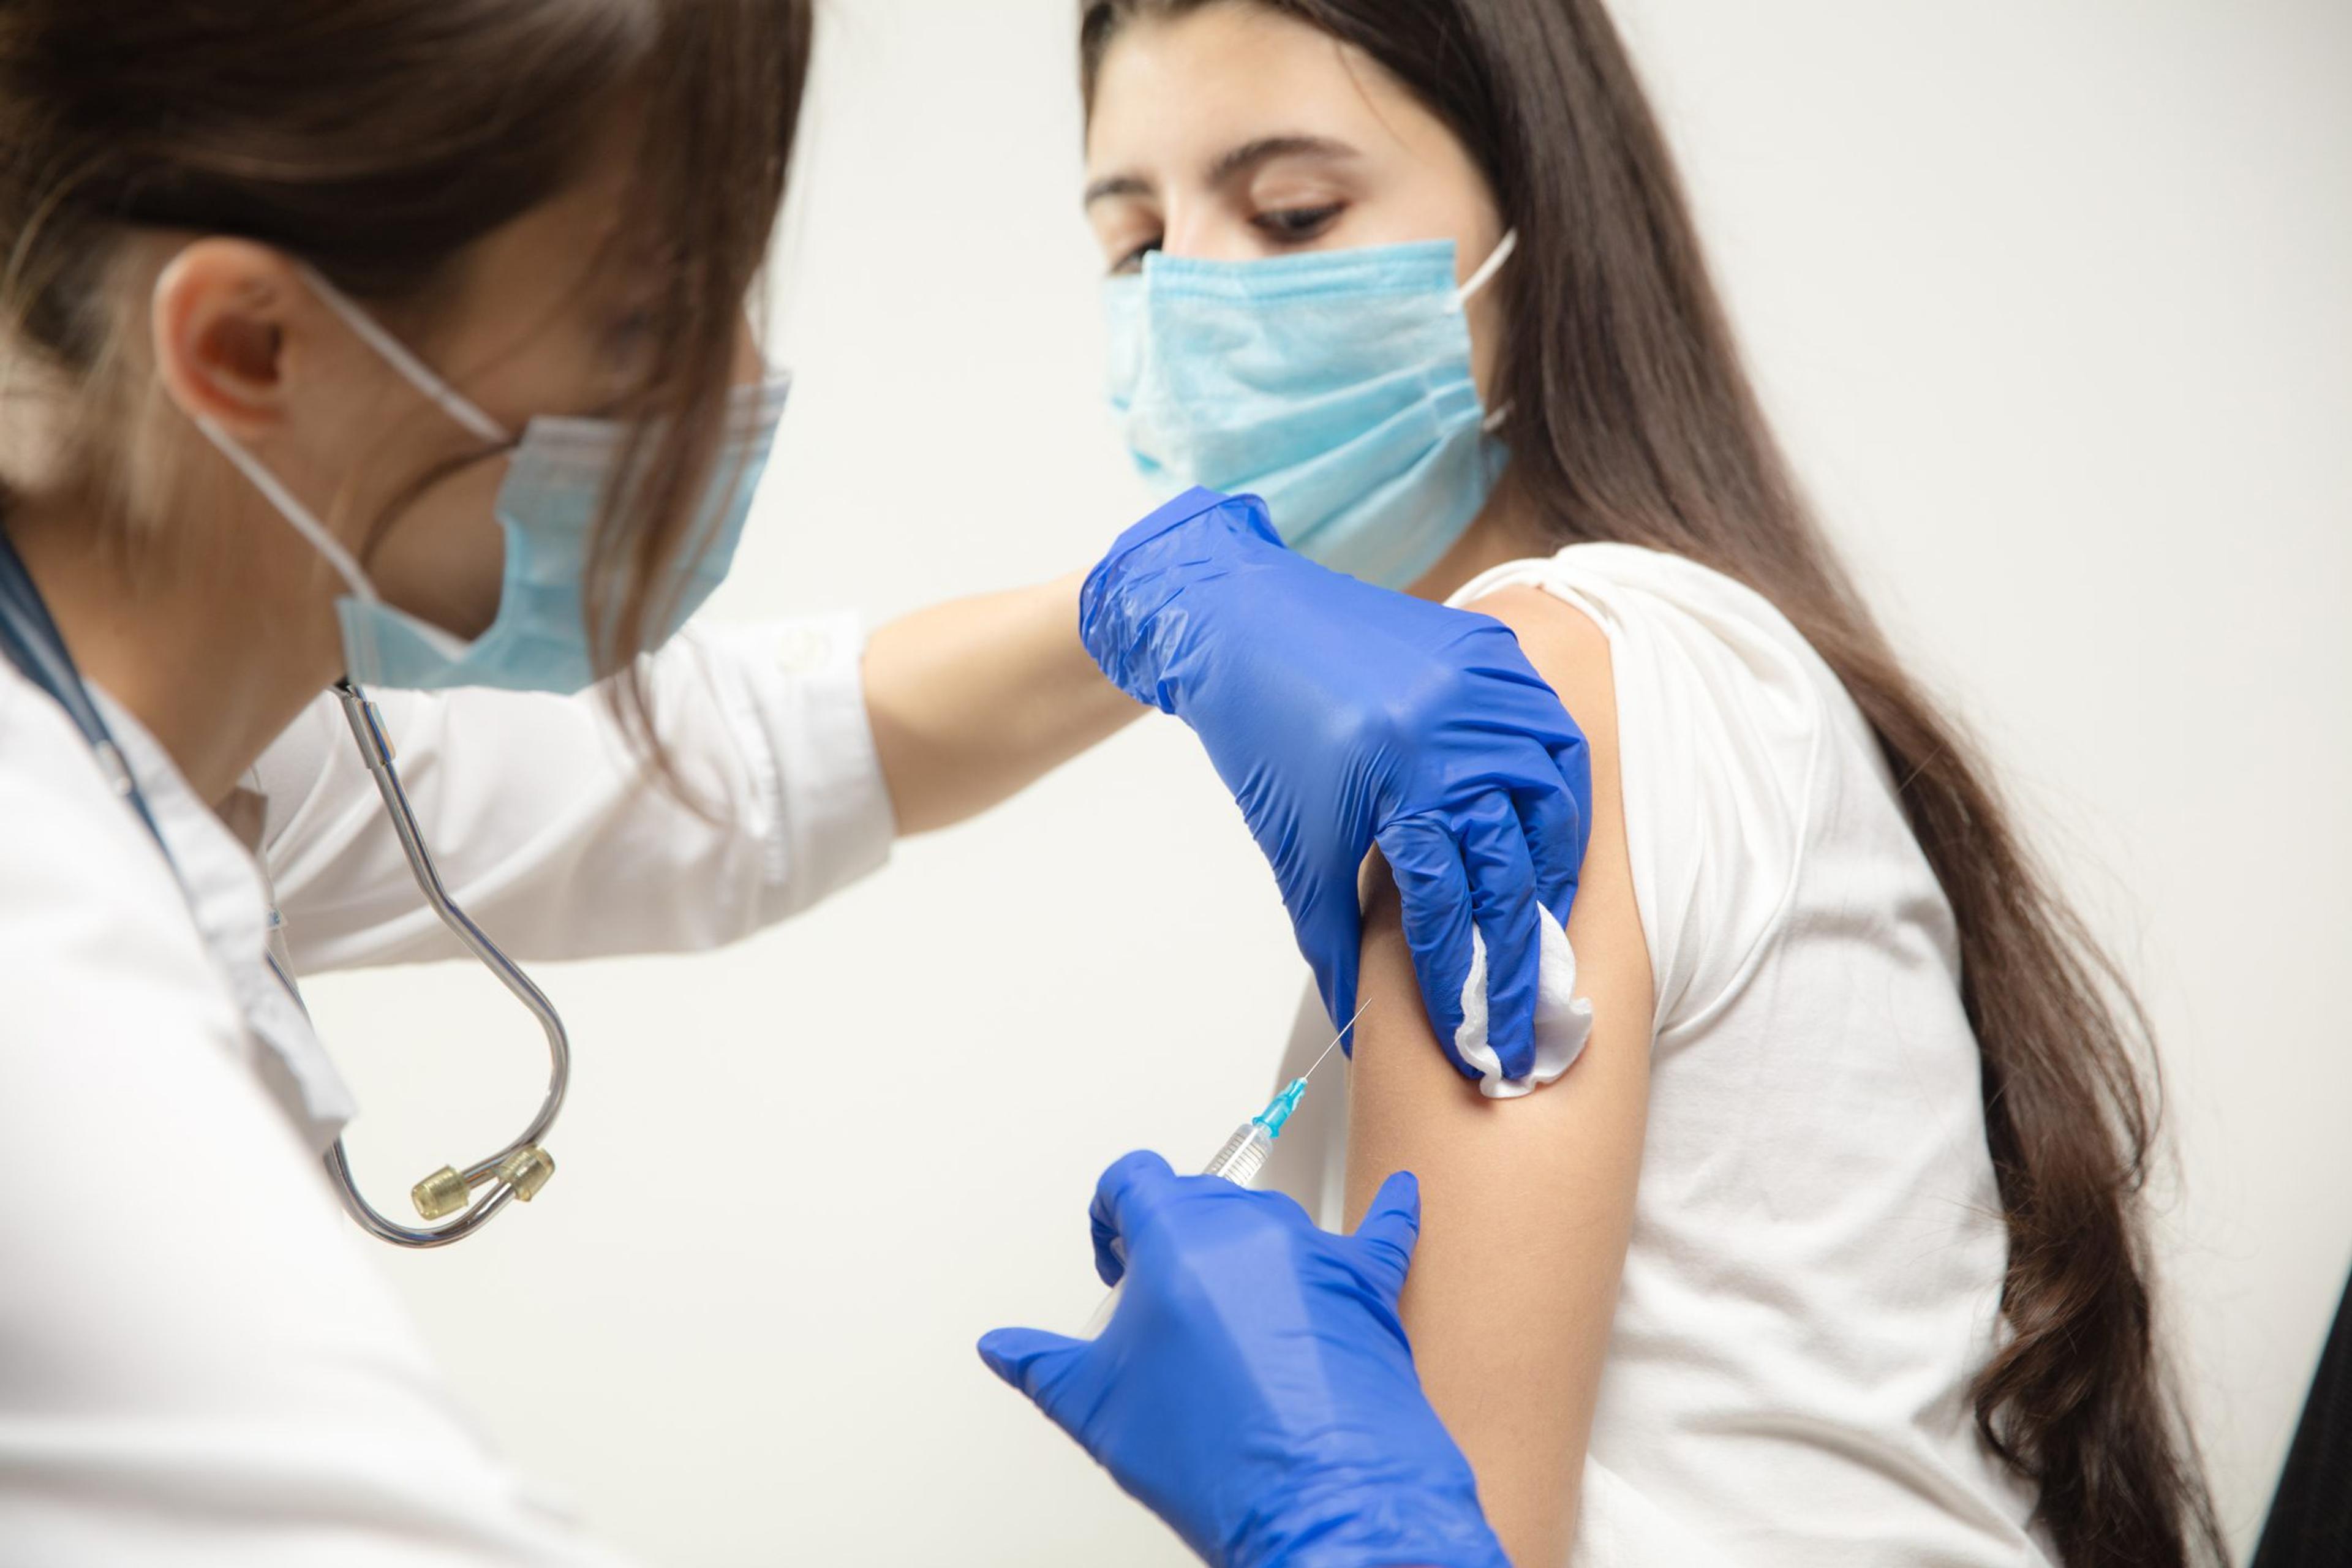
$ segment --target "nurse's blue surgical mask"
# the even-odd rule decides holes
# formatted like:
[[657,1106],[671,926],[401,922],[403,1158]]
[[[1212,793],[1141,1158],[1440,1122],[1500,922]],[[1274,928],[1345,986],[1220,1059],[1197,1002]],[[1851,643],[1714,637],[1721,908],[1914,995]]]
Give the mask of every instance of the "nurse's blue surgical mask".
[[1508,232],[1469,280],[1456,288],[1454,243],[1442,240],[1227,263],[1148,253],[1139,275],[1108,281],[1111,402],[1139,469],[1173,491],[1194,486],[1260,495],[1284,541],[1312,560],[1387,587],[1404,588],[1430,569],[1477,516],[1508,458],[1473,380],[1465,305],[1495,274],[1516,244]]
[[[336,603],[348,677],[363,686],[426,689],[472,686],[570,693],[590,685],[595,674],[583,593],[589,543],[608,486],[614,483],[630,439],[630,426],[609,419],[534,416],[518,441],[324,279],[305,268],[307,284],[396,371],[466,430],[495,447],[512,447],[493,511],[504,533],[504,576],[495,618],[470,642],[384,603],[350,552],[260,461],[208,416],[194,421],[205,436],[328,560],[351,591]],[[671,592],[652,597],[670,609],[652,645],[668,640],[727,574],[780,419],[789,383],[777,375],[762,384],[740,386],[730,395],[726,431],[710,479],[676,559]]]

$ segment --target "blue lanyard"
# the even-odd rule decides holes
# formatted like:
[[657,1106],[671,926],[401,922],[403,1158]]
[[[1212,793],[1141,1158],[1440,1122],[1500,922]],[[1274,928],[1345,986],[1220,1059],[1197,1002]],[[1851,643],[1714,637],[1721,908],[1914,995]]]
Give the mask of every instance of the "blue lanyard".
[[146,802],[92,699],[38,590],[5,531],[0,531],[0,650],[28,680],[62,707],[94,752],[115,790],[135,810],[169,862],[170,851]]

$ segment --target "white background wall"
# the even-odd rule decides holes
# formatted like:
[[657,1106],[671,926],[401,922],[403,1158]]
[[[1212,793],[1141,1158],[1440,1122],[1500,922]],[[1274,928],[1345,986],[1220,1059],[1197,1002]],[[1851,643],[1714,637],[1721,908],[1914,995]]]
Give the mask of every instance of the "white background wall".
[[[2163,1035],[2182,1168],[2162,1225],[2191,1378],[2230,1521],[2250,1540],[2352,1248],[2352,1056],[2336,993],[2352,931],[2352,17],[2343,0],[1619,1],[1680,150],[1760,377],[1801,467],[1901,639],[1986,733],[2050,849],[2141,979]],[[988,819],[902,850],[894,869],[795,925],[719,956],[578,965],[542,977],[574,1025],[580,1069],[547,1198],[449,1253],[383,1258],[499,1441],[630,1550],[666,1563],[1176,1563],[1175,1545],[977,1363],[970,1341],[1000,1321],[1075,1322],[1093,1301],[1081,1208],[1100,1163],[1133,1144],[1200,1156],[1262,1089],[1301,975],[1266,874],[1187,735],[1164,721],[1130,733]],[[818,90],[781,261],[778,348],[801,376],[760,518],[716,614],[735,618],[857,604],[876,616],[1080,564],[1139,509],[1100,409],[1092,250],[1080,222],[1069,0],[830,0]],[[506,1136],[536,1094],[536,1034],[481,975],[436,968],[315,983],[316,1006],[369,1110],[352,1135],[362,1173],[387,1189]]]

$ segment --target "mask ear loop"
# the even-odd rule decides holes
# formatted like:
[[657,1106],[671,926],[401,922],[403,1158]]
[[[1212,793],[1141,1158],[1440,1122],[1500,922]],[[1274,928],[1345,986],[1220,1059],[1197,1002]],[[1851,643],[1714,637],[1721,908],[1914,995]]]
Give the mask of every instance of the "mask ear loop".
[[1517,237],[1515,228],[1506,231],[1487,258],[1456,290],[1452,307],[1458,311],[1487,285],[1516,249]]
[[358,305],[309,265],[297,262],[299,271],[318,297],[373,350],[425,396],[469,433],[494,446],[511,445],[511,435],[436,373]]
[[[323,525],[320,519],[250,452],[208,415],[193,416],[194,426],[308,542],[317,549],[344,583],[352,596],[366,605],[381,603],[381,597],[352,552]],[[362,620],[368,658],[379,658],[373,622]]]
[[[502,426],[460,392],[360,306],[310,265],[297,260],[297,270],[316,297],[414,388],[469,434],[494,447],[511,447],[514,438]],[[282,508],[291,502],[284,491],[232,452],[231,457]],[[340,565],[352,560],[312,521],[304,531]],[[373,620],[362,619],[366,658],[378,668],[383,663]],[[346,576],[362,600],[374,602],[378,598],[352,562]],[[294,512],[288,515],[302,526]]]
[[[1516,248],[1517,236],[1514,228],[1505,232],[1489,256],[1454,293],[1453,309],[1458,312],[1489,283]],[[1486,416],[1481,424],[1481,431],[1491,436],[1506,423],[1511,412],[1511,405],[1507,403]]]
[[299,499],[209,415],[193,416],[196,427],[332,566],[354,596],[367,603],[381,600],[355,558]]

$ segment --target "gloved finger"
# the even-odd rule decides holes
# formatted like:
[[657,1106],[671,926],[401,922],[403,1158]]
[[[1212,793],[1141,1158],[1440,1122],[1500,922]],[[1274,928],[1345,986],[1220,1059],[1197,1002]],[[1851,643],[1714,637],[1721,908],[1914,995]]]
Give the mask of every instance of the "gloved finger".
[[[1290,907],[1296,938],[1316,977],[1317,984],[1335,1032],[1342,1030],[1355,1016],[1360,967],[1361,909],[1353,866],[1343,875],[1334,873],[1302,891]],[[1341,1042],[1343,1052],[1352,1057],[1352,1029],[1348,1029]]]
[[1048,1418],[1076,1437],[1062,1394],[1088,1342],[1027,1327],[992,1330],[982,1338],[977,1348],[983,1362],[996,1375],[1031,1399]]
[[1098,1277],[1107,1287],[1116,1287],[1125,1273],[1125,1246],[1123,1238],[1115,1228],[1108,1214],[1098,1202],[1089,1208],[1089,1223],[1095,1267]]
[[1533,1070],[1533,1034],[1540,950],[1533,863],[1517,816],[1500,795],[1479,802],[1462,820],[1464,863],[1470,881],[1473,918],[1486,947],[1487,1041],[1506,1079],[1520,1079]]
[[1571,717],[1565,736],[1551,745],[1550,752],[1555,770],[1573,800],[1589,805],[1591,793],[1591,772],[1589,742],[1581,731],[1575,726]]
[[1416,1245],[1420,1226],[1421,1206],[1416,1176],[1409,1171],[1392,1172],[1378,1191],[1366,1215],[1353,1235],[1366,1247],[1376,1278],[1392,1306],[1402,1288]]
[[1576,798],[1555,789],[1516,791],[1513,796],[1534,868],[1537,898],[1563,927],[1568,923],[1578,887],[1589,830]]
[[1378,843],[1400,889],[1403,928],[1433,1032],[1451,1062],[1467,1076],[1478,1076],[1457,1055],[1456,1042],[1463,1021],[1462,996],[1470,973],[1473,909],[1471,889],[1459,846],[1442,824],[1426,816],[1410,816],[1392,823],[1379,835]]
[[1173,1172],[1163,1157],[1151,1151],[1134,1151],[1113,1163],[1100,1176],[1088,1215],[1097,1274],[1106,1286],[1115,1286],[1124,1275],[1128,1241],[1136,1224],[1140,1223],[1150,1197],[1156,1195],[1160,1184],[1173,1182]]

